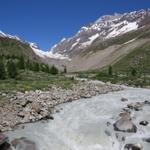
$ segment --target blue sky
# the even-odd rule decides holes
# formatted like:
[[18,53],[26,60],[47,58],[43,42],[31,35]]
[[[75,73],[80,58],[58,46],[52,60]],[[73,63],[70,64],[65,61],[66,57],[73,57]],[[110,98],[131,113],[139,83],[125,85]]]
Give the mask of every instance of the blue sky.
[[64,37],[69,37],[74,35],[81,27],[94,21],[103,15],[110,14],[117,12],[119,13],[132,11],[150,7],[150,0],[0,0],[0,30],[7,33],[19,35],[22,38],[26,40],[36,42],[44,50],[48,50],[52,46],[58,42]]

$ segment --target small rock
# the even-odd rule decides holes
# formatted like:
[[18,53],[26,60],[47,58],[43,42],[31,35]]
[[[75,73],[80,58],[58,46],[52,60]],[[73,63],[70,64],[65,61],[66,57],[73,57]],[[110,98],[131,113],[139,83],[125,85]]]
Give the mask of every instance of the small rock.
[[126,98],[121,98],[121,101],[124,102],[128,101],[128,99]]
[[48,120],[51,119],[49,120],[54,120],[54,117],[49,115],[47,115],[43,118],[41,119]]
[[22,111],[17,114],[17,115],[22,118],[24,118],[26,114],[26,113]]
[[112,124],[109,122],[106,123],[108,127],[109,126]]
[[39,114],[41,111],[41,105],[38,103],[34,102],[32,105],[32,110],[37,113]]
[[124,140],[126,139],[123,135],[122,140],[122,141],[126,141]]
[[142,108],[143,104],[138,102],[134,104],[132,103],[127,105],[128,108],[132,110],[138,111],[142,110]]
[[7,94],[6,93],[2,93],[2,95],[4,98]]
[[125,112],[131,114],[131,113],[130,109],[126,108],[124,108],[122,109],[123,113]]
[[56,110],[56,113],[60,113],[60,110]]
[[105,134],[108,136],[111,136],[111,133],[107,130],[105,130]]
[[144,101],[144,104],[149,105],[150,105],[150,101],[146,101],[148,100]]
[[31,100],[25,100],[23,101],[22,101],[20,105],[23,107],[26,107],[29,103],[33,103],[32,102]]
[[25,126],[23,125],[22,124],[21,129],[25,129]]
[[25,150],[37,150],[36,144],[32,141],[27,139],[28,138],[23,137],[19,139],[14,139],[11,143],[14,148],[16,149]]
[[150,123],[147,121],[142,121],[138,124],[145,126],[146,126]]
[[149,143],[150,143],[150,138],[144,138],[143,141]]
[[126,144],[124,148],[124,150],[142,150],[143,148],[144,147],[140,144],[139,143],[135,144]]

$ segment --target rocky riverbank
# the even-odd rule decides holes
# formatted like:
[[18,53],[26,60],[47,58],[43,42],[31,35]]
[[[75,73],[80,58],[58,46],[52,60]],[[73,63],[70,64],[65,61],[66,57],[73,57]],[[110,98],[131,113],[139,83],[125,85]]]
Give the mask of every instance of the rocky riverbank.
[[[134,88],[130,88],[126,87],[124,90],[116,92],[112,92],[105,94],[99,95],[91,98],[73,102],[57,106],[53,114],[54,120],[43,121],[21,125],[17,130],[13,131],[5,132],[6,136],[2,135],[2,143],[6,142],[2,146],[7,148],[2,150],[8,150],[8,146],[12,146],[12,149],[35,150],[43,149],[47,150],[52,149],[59,150],[63,148],[65,150],[69,149],[76,150],[74,149],[87,150],[101,149],[110,150],[149,150],[150,138],[150,117],[149,119],[150,111],[150,90],[146,89]],[[7,142],[7,135],[9,138],[9,142]]]
[[87,82],[80,81],[79,83],[75,85],[70,89],[64,89],[52,86],[48,91],[41,91],[39,90],[27,92],[23,93],[19,92],[14,95],[12,95],[6,96],[8,95],[3,93],[3,97],[7,97],[8,101],[0,105],[0,131],[2,132],[14,129],[17,125],[26,123],[31,122],[35,122],[39,120],[46,119],[54,119],[51,115],[54,107],[55,106],[62,103],[69,102],[83,98],[89,98],[96,95],[103,94],[114,91],[118,91],[123,89],[122,87],[118,85],[119,86],[108,84],[104,84],[99,82],[95,82],[85,81]]

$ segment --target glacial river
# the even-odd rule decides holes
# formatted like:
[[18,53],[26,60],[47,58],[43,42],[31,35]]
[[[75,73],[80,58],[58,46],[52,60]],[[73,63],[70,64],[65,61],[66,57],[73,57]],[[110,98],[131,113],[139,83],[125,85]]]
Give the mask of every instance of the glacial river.
[[[138,129],[137,133],[127,134],[114,131],[112,124],[119,118],[119,114],[126,106],[132,102],[142,102],[146,100],[150,101],[150,90],[146,89],[128,88],[123,91],[113,92],[106,94],[87,99],[83,99],[69,103],[63,104],[55,108],[61,112],[53,114],[54,119],[46,122],[40,122],[36,123],[26,124],[24,129],[18,129],[14,131],[9,132],[10,141],[16,138],[25,137],[35,142],[39,150],[123,150],[124,144],[135,143],[141,143],[143,146],[143,150],[150,150],[150,144],[143,141],[142,138],[150,138],[150,123],[147,127],[139,125],[139,122],[143,120],[150,122],[150,106],[144,106],[142,111],[132,111],[131,115],[133,119],[133,121],[136,125]],[[117,136],[124,136],[126,141],[121,141]],[[121,101],[121,98],[126,98],[129,100],[125,102]]]

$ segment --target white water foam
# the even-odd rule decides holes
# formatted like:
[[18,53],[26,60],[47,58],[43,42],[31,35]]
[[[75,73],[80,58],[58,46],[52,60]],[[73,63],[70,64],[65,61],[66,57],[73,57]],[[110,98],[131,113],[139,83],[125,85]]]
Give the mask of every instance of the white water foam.
[[[126,141],[122,144],[116,137],[116,132],[114,131],[112,126],[107,126],[107,122],[110,122],[112,124],[118,119],[118,115],[125,106],[129,103],[134,102],[138,102],[136,101],[142,102],[146,100],[150,100],[150,90],[144,89],[139,89],[129,88],[123,91],[114,92],[98,96],[85,100],[83,99],[79,101],[75,101],[71,103],[61,105],[57,107],[57,109],[64,108],[58,113],[54,114],[54,120],[51,120],[46,123],[42,123],[42,122],[30,124],[25,125],[25,129],[22,129],[10,132],[8,134],[11,140],[15,138],[25,137],[36,142],[39,150],[96,150],[123,150],[123,146],[127,143],[140,143],[144,146],[144,150],[149,150],[149,146],[148,143],[143,143],[142,138],[150,136],[150,126],[144,127],[138,125],[141,120],[145,119],[150,122],[150,106],[145,106],[143,111],[135,112],[132,113],[133,121],[138,127],[138,132],[134,134],[126,134]],[[126,102],[120,102],[122,97],[128,98],[130,100]]]

